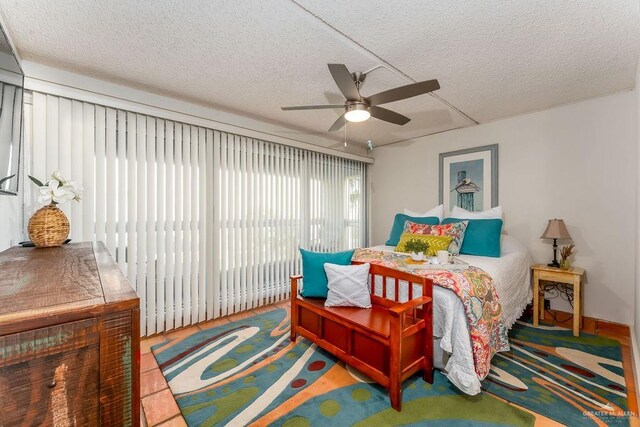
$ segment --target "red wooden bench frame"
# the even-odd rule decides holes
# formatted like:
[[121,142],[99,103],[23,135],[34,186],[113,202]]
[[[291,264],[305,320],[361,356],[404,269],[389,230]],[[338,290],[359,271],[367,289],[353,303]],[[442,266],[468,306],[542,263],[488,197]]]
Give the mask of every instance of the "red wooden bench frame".
[[[291,276],[291,341],[295,342],[298,335],[306,338],[368,376],[373,380],[389,390],[391,406],[400,412],[402,401],[402,382],[418,371],[423,370],[423,379],[429,383],[433,382],[432,280],[423,277],[377,265],[371,265],[369,274],[372,309],[349,307],[324,307],[324,299],[302,297],[298,292],[298,283],[302,276]],[[408,302],[398,302],[400,281],[408,282]],[[382,297],[374,295],[376,277],[382,277]],[[396,286],[391,300],[387,294],[387,281],[389,277]],[[414,284],[422,287],[421,296],[413,297]]]

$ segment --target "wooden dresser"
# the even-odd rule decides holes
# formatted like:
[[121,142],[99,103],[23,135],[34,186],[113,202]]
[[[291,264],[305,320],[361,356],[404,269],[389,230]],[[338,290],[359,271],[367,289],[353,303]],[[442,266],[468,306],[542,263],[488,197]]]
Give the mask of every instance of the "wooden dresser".
[[73,243],[57,248],[42,249],[15,247],[0,253],[0,426],[29,425],[49,425],[60,426],[83,425],[118,426],[140,425],[139,348],[139,298],[102,243]]

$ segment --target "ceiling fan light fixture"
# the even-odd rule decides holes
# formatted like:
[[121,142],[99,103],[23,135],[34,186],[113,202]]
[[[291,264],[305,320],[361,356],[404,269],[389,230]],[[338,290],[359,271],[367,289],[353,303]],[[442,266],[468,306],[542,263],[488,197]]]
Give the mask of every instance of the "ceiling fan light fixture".
[[413,83],[377,93],[368,97],[363,97],[360,92],[367,73],[356,72],[351,73],[344,64],[327,64],[332,77],[345,99],[344,105],[316,105],[281,107],[284,111],[295,110],[338,109],[344,108],[344,113],[340,115],[329,129],[329,132],[334,132],[345,126],[347,122],[363,122],[372,117],[379,120],[401,126],[407,124],[411,119],[403,115],[384,108],[379,105],[394,102],[424,94],[440,89],[440,85],[436,79]]
[[347,105],[346,110],[344,117],[347,121],[352,122],[362,122],[367,120],[372,116],[366,104],[358,102],[353,104]]

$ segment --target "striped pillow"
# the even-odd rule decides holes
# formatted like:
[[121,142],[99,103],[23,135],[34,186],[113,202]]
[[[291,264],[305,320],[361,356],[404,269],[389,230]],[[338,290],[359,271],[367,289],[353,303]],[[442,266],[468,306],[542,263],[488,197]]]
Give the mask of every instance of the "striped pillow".
[[412,242],[418,241],[428,244],[428,249],[423,253],[428,256],[435,256],[439,250],[447,250],[452,240],[451,236],[439,236],[404,233],[403,233],[395,250],[397,252],[408,252],[406,253],[415,252],[407,247]]

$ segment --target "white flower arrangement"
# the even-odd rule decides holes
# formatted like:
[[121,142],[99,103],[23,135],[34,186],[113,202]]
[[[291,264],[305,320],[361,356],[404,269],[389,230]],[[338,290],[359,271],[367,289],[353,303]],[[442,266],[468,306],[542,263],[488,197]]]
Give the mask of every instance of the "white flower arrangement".
[[38,198],[38,202],[45,205],[54,205],[62,203],[69,202],[73,200],[80,201],[82,196],[82,187],[71,181],[67,181],[62,175],[60,171],[57,170],[52,173],[51,178],[48,182],[44,183],[30,175],[28,176],[38,187],[39,194]]

